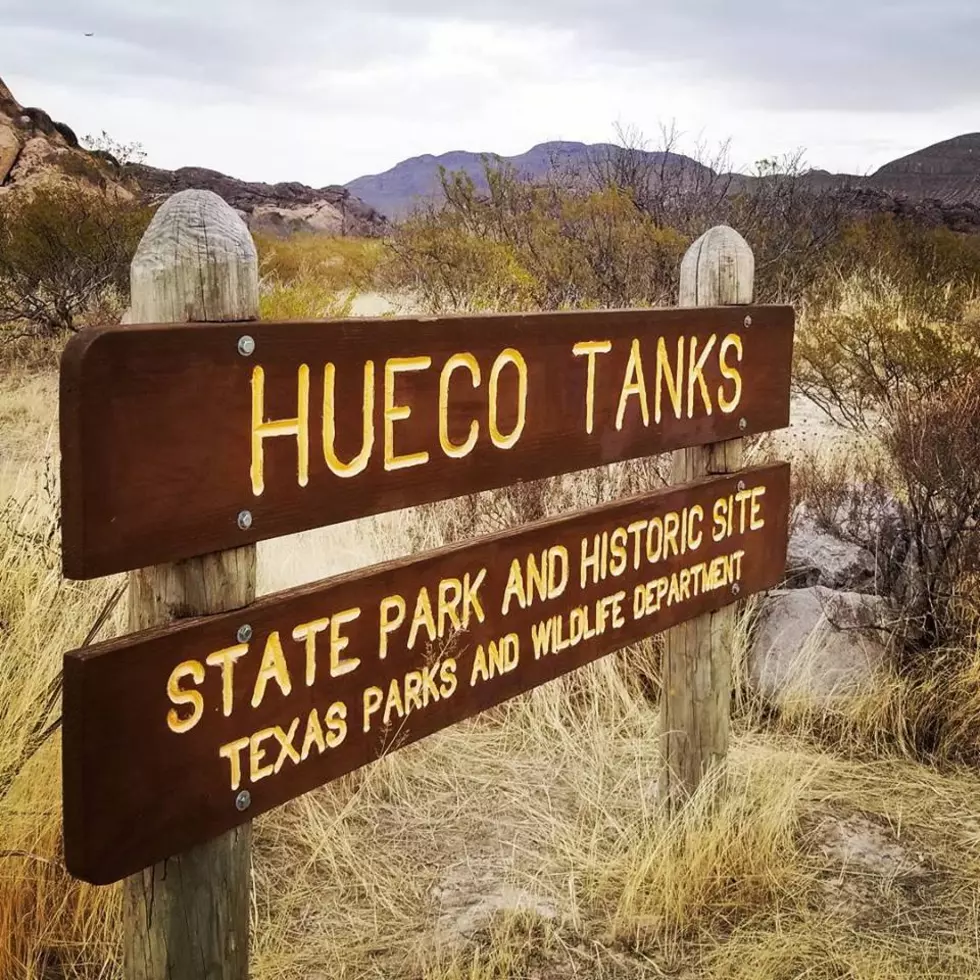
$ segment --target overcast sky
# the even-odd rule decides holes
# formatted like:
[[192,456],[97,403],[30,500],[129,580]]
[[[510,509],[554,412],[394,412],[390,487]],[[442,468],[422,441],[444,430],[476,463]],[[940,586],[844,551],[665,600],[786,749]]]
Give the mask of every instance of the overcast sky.
[[279,0],[0,0],[0,74],[22,104],[42,107],[83,135],[104,130],[119,141],[139,141],[157,166],[205,165],[249,180],[298,180],[318,186],[385,170],[407,156],[461,149],[514,154],[545,140],[609,141],[617,121],[656,137],[659,125],[675,120],[688,148],[699,138],[712,145],[731,137],[733,164],[745,168],[760,158],[803,149],[809,165],[840,172],[865,173],[906,152],[980,127],[980,0],[549,0]]

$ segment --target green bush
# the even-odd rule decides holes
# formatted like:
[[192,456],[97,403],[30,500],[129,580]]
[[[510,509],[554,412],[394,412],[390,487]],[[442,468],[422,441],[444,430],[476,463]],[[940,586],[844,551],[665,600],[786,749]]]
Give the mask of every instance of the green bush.
[[0,323],[27,323],[35,333],[52,333],[77,329],[79,318],[90,308],[104,302],[108,295],[129,296],[129,264],[151,216],[151,210],[138,204],[53,182],[29,195],[7,195],[0,206]]

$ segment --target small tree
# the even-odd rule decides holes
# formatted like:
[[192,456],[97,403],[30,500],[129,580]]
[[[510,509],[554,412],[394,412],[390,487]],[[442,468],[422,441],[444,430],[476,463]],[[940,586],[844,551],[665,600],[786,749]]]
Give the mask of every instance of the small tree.
[[78,316],[114,291],[128,296],[129,263],[150,217],[150,209],[138,204],[72,188],[62,184],[51,184],[26,195],[8,195],[0,205],[0,323],[25,322],[41,334],[77,329]]

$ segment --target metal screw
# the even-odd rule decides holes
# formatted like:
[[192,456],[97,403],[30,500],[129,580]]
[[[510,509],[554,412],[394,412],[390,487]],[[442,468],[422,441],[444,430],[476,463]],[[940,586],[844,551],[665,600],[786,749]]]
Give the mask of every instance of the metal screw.
[[739,480],[736,486],[738,491],[743,491],[746,489],[746,485],[743,480]]
[[743,417],[739,419],[739,429],[744,431],[748,427],[748,423],[746,418]]
[[731,590],[733,595],[738,595],[740,592],[740,586],[737,582],[732,585]]
[[253,337],[249,335],[244,335],[239,338],[237,345],[238,352],[243,356],[249,356],[255,351],[256,343]]
[[240,529],[245,530],[250,528],[253,520],[251,512],[248,510],[241,510],[237,517],[237,524]]
[[251,800],[250,792],[247,790],[242,790],[237,795],[235,801],[235,805],[238,811],[245,811],[250,806]]
[[750,315],[746,315],[743,321],[744,327],[749,328],[752,324],[752,318]]
[[240,625],[236,635],[239,643],[248,643],[251,639],[253,635],[252,627],[248,624]]

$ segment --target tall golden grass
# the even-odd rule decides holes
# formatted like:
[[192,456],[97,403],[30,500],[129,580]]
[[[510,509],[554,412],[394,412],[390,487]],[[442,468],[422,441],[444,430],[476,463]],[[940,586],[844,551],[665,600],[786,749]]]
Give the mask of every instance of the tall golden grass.
[[[980,777],[948,753],[940,768],[920,759],[906,731],[924,713],[947,722],[949,741],[976,738],[978,658],[961,650],[955,671],[938,659],[931,692],[896,673],[871,695],[821,709],[803,699],[777,713],[754,697],[744,679],[751,614],[738,630],[734,649],[738,694],[731,766],[719,798],[707,787],[683,813],[670,819],[658,803],[657,646],[652,642],[624,651],[425,740],[262,817],[256,823],[252,906],[254,975],[261,980],[370,977],[487,980],[521,977],[699,977],[732,980],[964,978],[980,976]],[[118,887],[92,888],[69,879],[61,865],[57,680],[62,652],[83,643],[99,623],[99,639],[120,628],[119,608],[107,614],[120,580],[68,584],[58,574],[56,488],[49,477],[55,390],[51,377],[6,373],[0,401],[0,425],[11,452],[0,471],[0,978],[99,980],[120,977]],[[341,568],[305,562],[305,552],[341,549],[345,568],[657,484],[664,471],[649,465],[616,468],[352,524],[308,538],[278,540],[259,553],[266,590]]]

